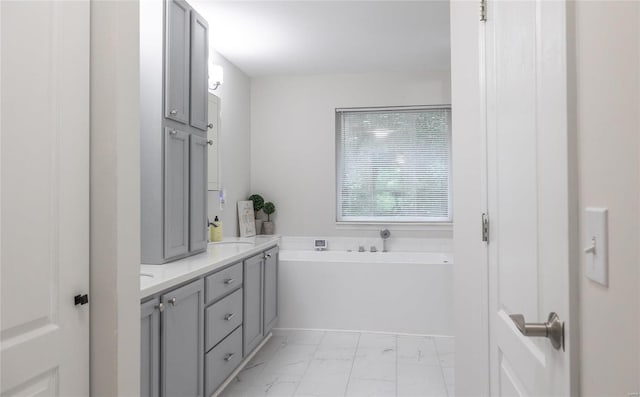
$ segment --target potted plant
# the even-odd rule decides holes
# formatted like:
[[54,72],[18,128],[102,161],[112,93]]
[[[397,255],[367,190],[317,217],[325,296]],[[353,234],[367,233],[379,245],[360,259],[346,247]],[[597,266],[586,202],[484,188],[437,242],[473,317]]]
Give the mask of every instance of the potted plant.
[[271,202],[266,202],[268,203],[264,203],[263,211],[267,216],[267,221],[263,221],[264,234],[273,234],[274,232],[274,224],[270,219],[270,215],[274,213],[276,209],[274,204]]
[[255,222],[256,234],[261,234],[263,220],[258,218],[259,211],[263,209],[265,203],[264,199],[261,195],[257,194],[253,194],[247,198],[253,202],[255,217]]

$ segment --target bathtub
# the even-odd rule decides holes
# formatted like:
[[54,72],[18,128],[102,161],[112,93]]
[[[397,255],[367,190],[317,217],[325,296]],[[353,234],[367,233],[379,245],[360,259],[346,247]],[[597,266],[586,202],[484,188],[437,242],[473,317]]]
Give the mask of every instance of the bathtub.
[[452,280],[453,276],[453,259],[452,254],[416,252],[389,252],[383,253],[331,251],[282,250],[280,254],[279,283],[279,321],[277,327],[287,329],[310,329],[364,331],[453,336],[452,314],[453,304]]

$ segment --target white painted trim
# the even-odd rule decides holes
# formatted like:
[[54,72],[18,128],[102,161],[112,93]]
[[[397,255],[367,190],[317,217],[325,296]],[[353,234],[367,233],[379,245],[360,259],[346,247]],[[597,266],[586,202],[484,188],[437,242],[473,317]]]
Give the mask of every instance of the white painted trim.
[[140,114],[139,91],[140,70],[139,63],[139,0],[126,1],[91,1],[91,71],[90,126],[91,132],[90,155],[91,213],[90,314],[90,331],[91,347],[90,384],[92,396],[132,396],[140,394],[140,291],[139,282],[140,243],[139,120]]
[[455,338],[451,335],[431,334],[408,333],[394,332],[363,330],[339,329],[334,329],[312,328],[274,328],[273,331],[306,331],[329,332],[359,333],[387,335],[410,336],[420,337],[447,338]]
[[435,222],[431,223],[419,222],[412,223],[394,222],[336,222],[336,230],[379,230],[386,227],[395,230],[406,230],[429,231],[444,231],[453,232],[453,222]]
[[452,121],[453,183],[453,211],[455,218],[453,234],[455,263],[454,270],[454,331],[456,339],[456,364],[455,369],[456,395],[490,396],[489,381],[489,334],[487,251],[486,244],[481,241],[481,214],[486,211],[486,158],[482,152],[486,141],[483,137],[485,128],[483,73],[484,24],[479,20],[479,2],[452,1],[450,14],[451,32]]

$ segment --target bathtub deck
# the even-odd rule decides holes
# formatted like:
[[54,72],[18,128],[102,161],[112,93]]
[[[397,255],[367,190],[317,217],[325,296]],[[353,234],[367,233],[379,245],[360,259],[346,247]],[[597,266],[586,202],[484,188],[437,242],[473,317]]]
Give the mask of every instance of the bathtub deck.
[[221,395],[225,397],[240,396],[250,397],[255,396],[331,396],[454,396],[454,358],[455,350],[453,338],[427,337],[381,334],[313,331],[290,331],[274,330],[274,335],[264,347],[247,365]]

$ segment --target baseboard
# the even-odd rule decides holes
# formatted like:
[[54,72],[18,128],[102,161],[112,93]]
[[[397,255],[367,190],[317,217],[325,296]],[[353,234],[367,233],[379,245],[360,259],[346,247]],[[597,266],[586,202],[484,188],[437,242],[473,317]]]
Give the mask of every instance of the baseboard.
[[333,329],[311,328],[273,328],[272,333],[277,333],[277,331],[310,331],[333,332],[365,333],[376,334],[389,335],[412,336],[426,337],[443,338],[454,338],[454,335],[430,334],[408,333],[399,332],[383,331],[360,330],[340,329]]

